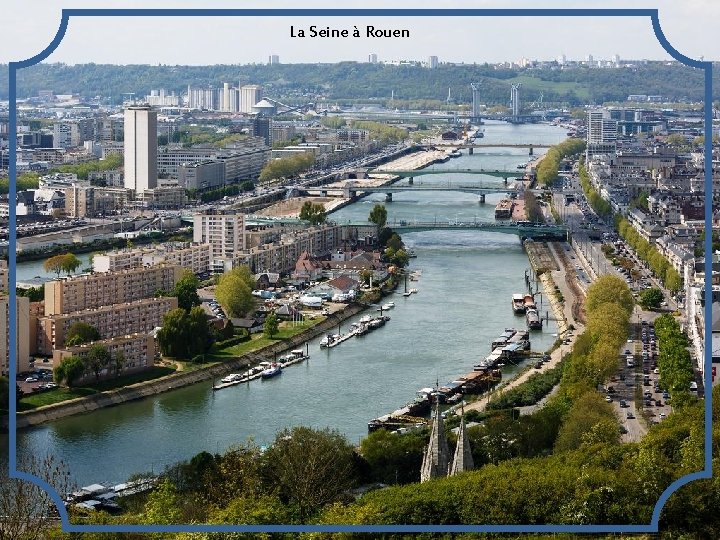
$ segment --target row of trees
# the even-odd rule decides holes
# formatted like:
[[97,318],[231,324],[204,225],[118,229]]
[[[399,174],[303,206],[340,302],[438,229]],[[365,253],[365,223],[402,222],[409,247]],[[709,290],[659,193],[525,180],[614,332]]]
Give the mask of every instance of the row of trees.
[[554,182],[557,178],[561,161],[565,158],[579,154],[585,149],[585,140],[574,138],[570,138],[550,148],[538,165],[536,169],[536,174],[537,182],[542,185],[548,186]]
[[628,221],[623,218],[616,219],[616,227],[620,236],[632,247],[640,259],[647,264],[653,273],[663,284],[667,289],[676,292],[682,288],[682,279],[676,269],[672,267],[667,259],[653,246],[648,241],[641,237],[637,231]]
[[408,134],[407,130],[394,126],[379,122],[354,120],[350,122],[353,129],[368,130],[371,140],[378,140],[383,144],[392,144],[403,140],[407,138]]
[[609,202],[602,197],[594,188],[591,184],[589,174],[583,163],[580,163],[579,170],[579,180],[587,200],[592,209],[600,216],[605,217],[612,215],[612,208]]
[[277,179],[291,177],[311,168],[315,159],[311,153],[305,153],[271,160],[263,168],[260,173],[259,178],[259,182],[268,182]]
[[116,169],[120,168],[123,164],[123,154],[112,154],[100,160],[90,161],[69,165],[63,165],[52,170],[51,172],[56,172],[76,174],[79,179],[87,180],[90,172],[104,171]]
[[677,408],[687,402],[689,397],[690,383],[694,380],[691,356],[688,349],[689,343],[686,335],[682,332],[679,324],[675,318],[669,314],[663,314],[655,320],[655,330],[659,345],[659,353],[657,362],[660,373],[659,381],[661,386],[671,392],[673,407]]

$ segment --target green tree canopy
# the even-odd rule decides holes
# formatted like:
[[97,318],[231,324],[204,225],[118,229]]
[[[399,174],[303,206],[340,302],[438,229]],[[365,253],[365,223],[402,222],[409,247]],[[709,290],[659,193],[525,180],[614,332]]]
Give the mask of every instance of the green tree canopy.
[[264,455],[265,469],[272,484],[278,487],[280,496],[288,500],[290,505],[296,510],[300,520],[303,524],[325,505],[337,499],[355,483],[353,446],[338,432],[330,429],[318,430],[305,427],[297,427],[279,432],[272,445]]
[[632,312],[634,307],[634,300],[631,292],[624,280],[619,277],[611,275],[603,275],[589,287],[585,305],[586,311],[590,314],[604,303],[611,302],[618,304],[629,316]]
[[63,358],[58,366],[54,368],[54,379],[60,383],[64,382],[68,386],[73,386],[76,381],[85,373],[86,366],[82,359],[78,356],[73,355]]
[[110,367],[111,359],[111,354],[105,345],[98,343],[90,346],[85,357],[85,363],[88,369],[94,373],[96,381],[98,381],[100,377],[100,373],[105,369]]
[[272,339],[279,331],[279,320],[276,314],[273,312],[266,317],[264,324],[264,335],[267,337]]
[[380,204],[376,204],[371,211],[367,220],[376,224],[379,230],[385,226],[387,219],[387,210],[385,205]]
[[176,284],[170,296],[176,296],[178,299],[178,307],[179,307],[188,311],[194,306],[198,306],[201,302],[197,290],[199,286],[199,280],[192,271],[186,270]]
[[224,273],[219,279],[216,287],[215,294],[217,299],[229,317],[241,317],[245,315],[254,308],[255,303],[252,295],[252,291],[255,285],[255,281],[247,266],[241,266]]
[[190,359],[203,354],[208,350],[211,344],[211,333],[206,314],[201,307],[195,306],[188,312],[181,308],[177,308],[166,313],[163,317],[163,325],[158,332],[157,339],[163,355],[180,359]]
[[659,308],[661,304],[664,300],[664,296],[661,290],[657,288],[650,288],[644,290],[640,295],[640,305],[645,309],[655,309]]
[[74,346],[98,340],[101,338],[99,331],[94,326],[82,321],[73,322],[68,329],[65,336],[65,346]]
[[326,221],[326,213],[324,205],[320,203],[316,204],[306,200],[302,207],[299,216],[300,219],[308,221],[313,225],[317,225]]

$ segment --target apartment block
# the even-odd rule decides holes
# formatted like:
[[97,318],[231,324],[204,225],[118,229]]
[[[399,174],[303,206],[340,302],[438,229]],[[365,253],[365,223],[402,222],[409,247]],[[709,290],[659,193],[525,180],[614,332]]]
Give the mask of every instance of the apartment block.
[[17,336],[11,337],[9,333],[9,297],[6,294],[0,295],[0,374],[7,377],[9,373],[9,352],[14,343],[16,350],[17,372],[29,371],[30,366],[30,318],[29,314],[30,310],[30,303],[28,297],[16,297],[16,318]]
[[[100,371],[100,377],[105,378],[115,376],[116,370],[123,375],[143,370],[153,366],[156,353],[155,341],[151,334],[132,334],[99,341],[89,344],[61,349],[53,350],[53,367],[57,367],[64,358],[73,355],[82,357],[86,355],[90,347],[95,344],[101,344],[107,348],[113,360],[122,354],[123,362],[116,367],[112,360],[110,366]],[[88,374],[85,379],[94,379],[94,374]]]
[[157,327],[162,326],[162,319],[164,314],[173,309],[177,308],[177,297],[159,297],[105,306],[103,307],[43,317],[37,320],[37,346],[38,354],[45,355],[53,355],[53,350],[64,346],[66,333],[72,324],[76,322],[84,322],[96,328],[102,339],[106,339],[136,333],[150,333]]
[[197,274],[208,272],[210,268],[210,260],[211,246],[207,244],[177,243],[170,242],[151,247],[142,247],[110,251],[93,257],[93,271],[98,272],[114,272],[142,266],[173,265],[188,269]]
[[245,218],[244,214],[219,214],[209,212],[194,215],[193,232],[193,242],[203,244],[211,244],[211,266],[216,259],[233,259],[246,245]]
[[176,266],[154,266],[146,268],[134,268],[123,271],[78,276],[51,281],[45,284],[45,316],[49,316],[73,312],[153,297],[158,289],[170,291],[183,273],[183,268]]

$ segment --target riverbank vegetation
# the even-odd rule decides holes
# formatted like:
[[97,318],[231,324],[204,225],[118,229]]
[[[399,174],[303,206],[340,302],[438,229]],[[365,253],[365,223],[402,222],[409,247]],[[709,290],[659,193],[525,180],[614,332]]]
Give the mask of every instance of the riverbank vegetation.
[[[481,424],[467,428],[476,469],[453,477],[417,484],[422,454],[430,435],[427,428],[400,435],[379,431],[367,436],[357,449],[335,431],[300,427],[281,431],[266,452],[251,442],[235,446],[222,455],[204,452],[167,470],[164,483],[132,512],[116,517],[92,515],[94,522],[129,524],[207,523],[228,524],[460,524],[550,523],[555,524],[648,523],[661,492],[675,479],[703,467],[703,402],[688,398],[680,414],[674,413],[660,424],[651,426],[645,438],[638,443],[619,444],[618,420],[596,387],[618,368],[618,352],[626,340],[633,299],[623,280],[605,275],[589,288],[588,326],[562,364],[549,378],[560,379],[558,391],[536,413],[518,416],[509,410],[472,415]],[[695,533],[700,537],[713,537],[720,524],[715,508],[720,496],[720,483],[705,479],[685,487],[670,497],[661,517],[661,528],[670,537]],[[671,319],[656,326],[659,338],[672,342],[676,332]],[[356,499],[354,489],[364,484],[371,490]],[[359,535],[326,533],[323,538],[353,538]],[[451,453],[456,442],[453,433],[448,433]],[[458,423],[450,416],[447,429]],[[715,414],[720,413],[716,391]],[[387,533],[384,538],[404,537]],[[68,538],[59,532],[53,538]],[[168,538],[190,538],[182,534]],[[303,538],[318,537],[308,532]]]

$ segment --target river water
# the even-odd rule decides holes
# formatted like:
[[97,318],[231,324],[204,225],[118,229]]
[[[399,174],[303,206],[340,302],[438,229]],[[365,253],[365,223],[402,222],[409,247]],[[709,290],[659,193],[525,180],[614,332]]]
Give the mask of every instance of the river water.
[[[403,239],[417,254],[410,267],[421,272],[420,280],[411,282],[420,292],[409,297],[396,294],[389,324],[361,338],[353,338],[330,350],[319,349],[319,339],[309,341],[310,361],[287,368],[281,377],[213,391],[210,381],[143,400],[61,420],[18,433],[18,452],[51,453],[66,461],[78,485],[100,482],[119,482],[138,472],[162,470],[166,466],[202,451],[219,452],[250,438],[262,446],[270,443],[280,429],[300,425],[336,428],[355,444],[367,433],[367,421],[392,411],[412,399],[417,389],[452,380],[471,370],[473,365],[490,353],[490,342],[507,327],[524,327],[524,319],[511,313],[511,293],[523,291],[527,258],[515,235],[474,231],[436,231],[405,234]],[[488,196],[486,205],[479,204],[477,195],[452,192],[432,193],[398,193],[387,207],[389,220],[493,221],[495,204],[502,195]],[[562,129],[545,125],[519,125],[486,124],[484,142],[512,142],[557,143],[565,137]],[[527,162],[527,149],[484,149],[433,167],[449,169],[477,168],[514,170],[517,164]],[[385,198],[377,193],[334,213],[333,220],[366,220],[372,206]],[[481,176],[455,174],[416,177],[416,183],[477,182]],[[551,320],[549,326],[531,335],[533,350],[545,350],[554,340],[555,325]],[[503,374],[510,377],[514,367]],[[549,304],[544,300],[543,314]]]

